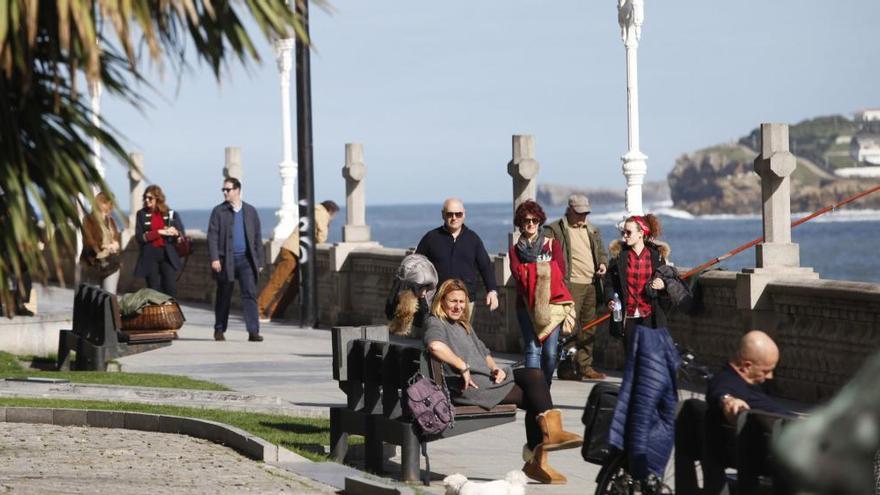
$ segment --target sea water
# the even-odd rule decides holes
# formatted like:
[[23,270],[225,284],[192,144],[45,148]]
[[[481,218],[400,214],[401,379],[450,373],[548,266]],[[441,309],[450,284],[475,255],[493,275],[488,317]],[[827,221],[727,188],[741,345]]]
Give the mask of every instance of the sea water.
[[[880,211],[844,209],[823,215],[792,230],[792,240],[800,245],[801,266],[812,267],[822,278],[880,283],[880,259],[876,243],[880,238]],[[648,211],[653,211],[660,216],[663,228],[661,239],[672,245],[670,260],[680,267],[692,267],[720,256],[763,235],[760,215],[725,215],[693,216],[664,204],[647,205]],[[440,204],[368,205],[367,217],[372,239],[387,247],[404,248],[415,247],[425,232],[442,224]],[[513,210],[511,204],[489,204],[467,203],[466,225],[480,235],[489,253],[507,252],[508,234],[513,231]],[[625,213],[618,207],[595,205],[589,220],[601,230],[606,245],[619,237],[618,225]],[[735,271],[755,266],[755,249],[751,248],[720,263],[717,267]],[[206,231],[210,210],[181,210],[180,214],[187,228]],[[276,222],[275,208],[258,208],[264,238],[270,238]],[[339,242],[346,215],[343,209],[331,225],[328,242]],[[559,218],[564,213],[564,206],[547,208],[548,220]],[[807,214],[793,214],[794,220]]]

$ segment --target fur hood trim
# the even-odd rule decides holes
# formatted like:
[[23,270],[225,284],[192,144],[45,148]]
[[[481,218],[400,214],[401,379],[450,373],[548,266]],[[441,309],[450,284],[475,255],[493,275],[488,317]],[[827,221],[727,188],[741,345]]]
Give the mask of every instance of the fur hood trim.
[[[653,247],[658,250],[662,259],[668,260],[671,253],[671,248],[668,243],[661,241],[654,240],[646,242],[646,245]],[[616,258],[623,250],[626,245],[622,240],[614,240],[609,245],[609,252],[610,256]]]
[[389,330],[392,335],[406,336],[410,335],[415,316],[418,310],[418,298],[411,290],[405,289],[399,292],[398,297],[398,302],[392,319],[389,323]]

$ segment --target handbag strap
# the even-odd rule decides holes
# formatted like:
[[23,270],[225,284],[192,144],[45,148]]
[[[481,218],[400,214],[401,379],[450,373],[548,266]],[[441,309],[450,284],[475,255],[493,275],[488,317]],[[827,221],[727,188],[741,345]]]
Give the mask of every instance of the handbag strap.
[[189,260],[190,256],[186,256],[185,258],[184,256],[184,261],[183,265],[177,275],[176,280],[177,281],[179,281],[183,274],[185,270]]

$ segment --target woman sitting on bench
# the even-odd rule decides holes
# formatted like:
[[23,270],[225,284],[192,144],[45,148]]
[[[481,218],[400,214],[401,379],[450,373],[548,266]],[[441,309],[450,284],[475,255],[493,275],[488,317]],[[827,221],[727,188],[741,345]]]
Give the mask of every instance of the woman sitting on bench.
[[467,289],[462,280],[450,279],[441,285],[432,303],[432,316],[427,319],[424,342],[431,355],[444,363],[447,386],[454,404],[479,406],[488,410],[500,404],[513,404],[526,411],[525,423],[527,442],[523,450],[524,465],[522,470],[531,478],[544,484],[564,484],[567,478],[551,468],[547,461],[547,452],[582,446],[582,437],[562,430],[561,410],[555,409],[541,368],[522,368],[512,371],[499,367],[484,344],[475,333],[470,323]]

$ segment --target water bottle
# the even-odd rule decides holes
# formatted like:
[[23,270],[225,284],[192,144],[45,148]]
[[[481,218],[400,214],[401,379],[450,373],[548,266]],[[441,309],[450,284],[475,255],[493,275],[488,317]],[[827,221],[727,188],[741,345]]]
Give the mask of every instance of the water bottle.
[[622,304],[618,294],[614,292],[613,301],[613,321],[617,322],[621,322],[623,319],[622,308]]

